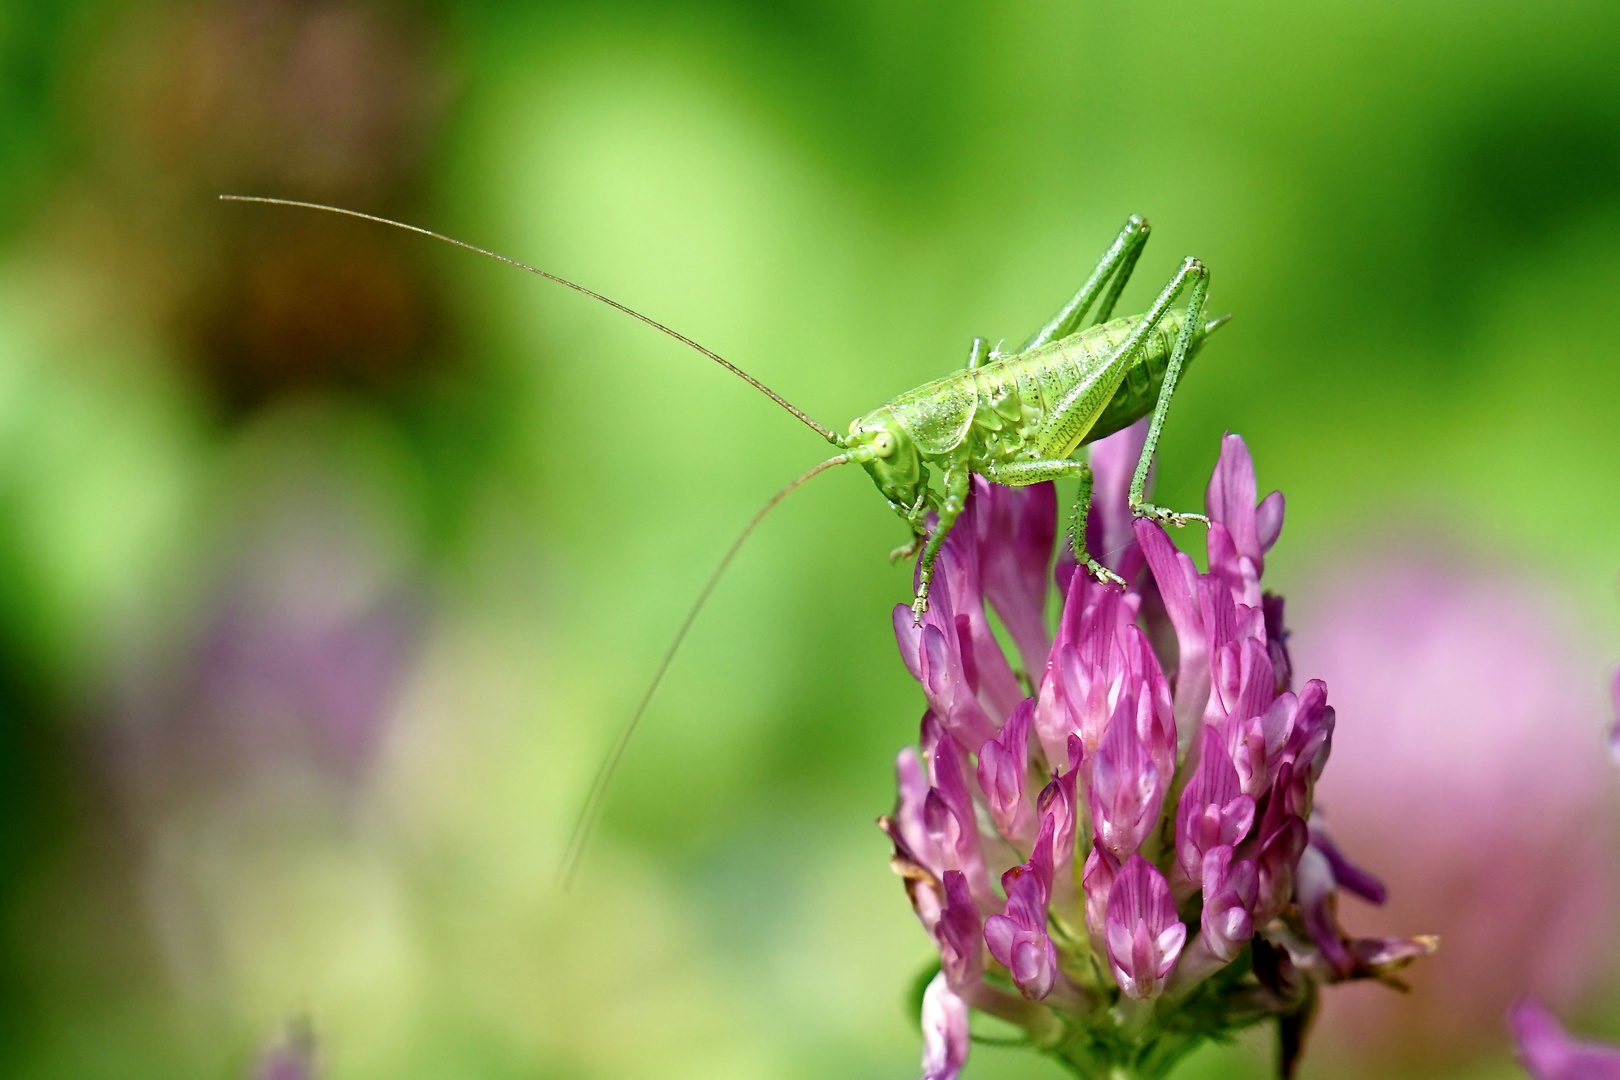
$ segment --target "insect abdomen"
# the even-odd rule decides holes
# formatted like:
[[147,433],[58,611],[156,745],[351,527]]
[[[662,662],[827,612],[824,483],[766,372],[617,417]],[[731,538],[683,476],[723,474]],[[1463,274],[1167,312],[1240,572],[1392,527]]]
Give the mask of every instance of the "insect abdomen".
[[897,396],[886,405],[925,456],[942,456],[955,450],[974,431],[984,456],[1001,460],[1029,454],[1034,436],[1057,405],[1088,379],[1096,383],[1096,401],[1077,406],[1092,417],[1080,440],[1087,443],[1125,427],[1151,411],[1165,373],[1167,361],[1185,314],[1172,310],[1146,338],[1134,361],[1114,380],[1107,377],[1104,366],[1141,322],[1141,316],[1126,317],[1080,331],[1053,343],[970,370],[959,371]]
[[[1123,429],[1151,412],[1159,396],[1171,352],[1184,320],[1184,311],[1168,312],[1155,332],[1149,335],[1138,358],[1127,371],[1115,393],[1093,423],[1084,441],[1092,442]],[[1189,362],[1196,351],[1196,342],[1188,357]]]
[[1086,329],[1043,347],[1016,355],[980,370],[981,385],[1014,386],[1029,419],[1025,426],[1026,435],[1032,436],[1059,403],[1088,381],[1093,385],[1072,407],[1082,413],[1079,440],[1084,444],[1128,426],[1151,410],[1163,380],[1168,359],[1184,317],[1180,311],[1167,312],[1158,327],[1146,337],[1132,363],[1121,373],[1107,371],[1107,362],[1139,326],[1142,316],[1127,317]]

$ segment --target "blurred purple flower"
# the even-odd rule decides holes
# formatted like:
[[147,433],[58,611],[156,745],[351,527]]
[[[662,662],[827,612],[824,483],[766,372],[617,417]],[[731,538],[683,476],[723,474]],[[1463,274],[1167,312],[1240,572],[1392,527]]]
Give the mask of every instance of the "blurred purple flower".
[[296,476],[245,512],[232,551],[207,589],[192,638],[179,650],[184,662],[174,666],[167,650],[154,650],[131,664],[115,706],[123,715],[129,765],[147,771],[135,779],[150,791],[201,786],[239,793],[244,782],[286,770],[305,770],[326,777],[340,791],[364,775],[385,733],[385,721],[411,669],[425,619],[421,586],[388,564],[389,539],[359,513],[359,493]]
[[1331,841],[1320,818],[1310,818],[1311,847],[1326,859],[1338,890],[1377,901],[1386,890],[1353,867],[1338,851],[1379,851],[1378,880],[1388,885],[1388,906],[1347,912],[1370,940],[1415,925],[1438,934],[1446,948],[1411,975],[1414,993],[1398,1000],[1356,988],[1338,995],[1315,1035],[1326,1051],[1356,1072],[1437,1074],[1472,1062],[1500,1031],[1500,1019],[1510,1002],[1527,992],[1555,1008],[1568,1007],[1609,972],[1616,949],[1616,783],[1603,744],[1612,717],[1600,659],[1583,640],[1578,613],[1561,604],[1556,591],[1515,574],[1474,570],[1447,545],[1427,557],[1408,544],[1375,544],[1377,561],[1339,567],[1319,593],[1292,605],[1303,626],[1292,643],[1297,662],[1332,683],[1336,706],[1355,721],[1336,730],[1320,800],[1330,813]]
[[1616,671],[1612,681],[1611,691],[1614,707],[1615,721],[1610,730],[1609,742],[1610,754],[1616,765],[1620,765],[1620,671]]
[[314,1039],[307,1022],[299,1021],[290,1025],[287,1033],[262,1053],[249,1074],[249,1080],[316,1080]]
[[922,1080],[955,1080],[968,1055],[970,1034],[968,1006],[950,990],[943,971],[928,984],[922,999],[922,1025],[924,1036],[924,1050],[922,1062]]
[[1620,1047],[1578,1041],[1572,1038],[1545,1007],[1533,999],[1521,999],[1508,1009],[1508,1021],[1521,1062],[1534,1080],[1620,1080]]
[[[978,482],[936,565],[936,601],[917,627],[907,606],[896,607],[895,628],[901,654],[928,699],[918,754],[907,748],[897,758],[898,803],[882,821],[916,913],[940,951],[941,967],[925,1007],[926,1076],[955,1076],[965,1054],[966,1008],[978,1008],[1024,1028],[1032,1042],[1088,1075],[1129,1065],[1133,1075],[1157,1075],[1201,1036],[1281,1015],[1291,1063],[1321,983],[1367,978],[1395,981],[1395,971],[1434,948],[1432,938],[1356,938],[1337,922],[1339,890],[1378,900],[1382,889],[1331,842],[1313,806],[1315,786],[1330,754],[1335,717],[1320,680],[1295,693],[1280,600],[1260,592],[1265,555],[1281,533],[1284,503],[1277,493],[1257,502],[1252,463],[1241,438],[1227,436],[1207,495],[1210,571],[1202,574],[1155,523],[1132,519],[1124,497],[1142,432],[1134,428],[1096,445],[1090,543],[1131,585],[1103,586],[1061,559],[1054,574],[1066,600],[1049,647],[1043,622],[1055,506],[1049,487],[1009,490]],[[1023,676],[999,646],[984,613],[992,605],[1019,649]],[[1177,1010],[1196,997],[1195,1019],[1177,1018]],[[1122,997],[1142,1004],[1116,1010]]]
[[373,750],[385,712],[413,647],[417,618],[412,600],[403,591],[380,597],[366,607],[355,610],[269,610],[236,592],[226,593],[202,643],[193,686],[202,707],[221,719],[251,712],[255,721],[286,725],[315,757],[340,772],[350,773],[362,767]]
[[353,820],[413,669],[427,614],[423,587],[400,543],[404,523],[377,510],[374,493],[321,455],[319,463],[280,459],[240,491],[218,564],[195,568],[196,617],[173,635],[146,626],[128,642],[110,710],[108,759],[123,801],[118,820],[128,823],[153,936],[169,974],[193,993],[207,993],[236,959],[219,937],[241,923],[235,906],[263,866],[292,857],[288,836],[299,844],[353,843]]

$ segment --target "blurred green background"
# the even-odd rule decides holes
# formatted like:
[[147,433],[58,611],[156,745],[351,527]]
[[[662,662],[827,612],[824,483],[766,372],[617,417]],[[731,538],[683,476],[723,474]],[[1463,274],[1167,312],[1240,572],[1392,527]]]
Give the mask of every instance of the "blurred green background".
[[[914,1076],[919,1039],[903,1002],[928,951],[871,822],[892,803],[891,755],[914,736],[922,699],[895,655],[888,613],[910,582],[883,554],[903,537],[864,476],[833,473],[785,503],[716,592],[630,750],[576,892],[558,893],[554,868],[592,771],[713,562],[758,503],[824,452],[804,429],[711,364],[603,307],[487,260],[357,222],[214,200],[224,190],[338,202],[446,231],[574,278],[715,347],[831,427],[959,364],[973,334],[1019,342],[1075,288],[1129,212],[1149,215],[1156,234],[1121,310],[1142,308],[1186,253],[1213,268],[1212,305],[1237,314],[1182,384],[1161,449],[1160,502],[1196,506],[1223,429],[1242,432],[1290,513],[1267,580],[1310,610],[1341,570],[1405,550],[1476,580],[1523,582],[1569,641],[1580,732],[1596,761],[1606,665],[1620,654],[1620,345],[1620,10],[1612,2],[1026,3],[805,2],[385,3],[333,0],[141,3],[11,0],[0,11],[0,905],[0,1073],[21,1077],[238,1077],[288,1016],[310,1017],[332,1078]],[[1331,1028],[1309,1074],[1511,1076],[1503,1034],[1491,1024],[1391,1051],[1376,1029]],[[1609,935],[1596,930],[1559,1003],[1586,1031],[1620,1034]],[[1270,1051],[1262,1037],[1202,1055],[1186,1076],[1263,1076]],[[1057,1076],[1041,1062],[979,1046],[968,1077]]]

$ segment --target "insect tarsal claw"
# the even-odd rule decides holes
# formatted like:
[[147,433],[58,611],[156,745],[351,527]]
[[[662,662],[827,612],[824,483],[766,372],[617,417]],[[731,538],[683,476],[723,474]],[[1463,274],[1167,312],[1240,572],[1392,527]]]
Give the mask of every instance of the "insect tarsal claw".
[[1122,577],[1110,569],[1093,559],[1088,557],[1085,562],[1086,568],[1100,584],[1115,584],[1123,587],[1127,584]]
[[1163,526],[1182,528],[1193,521],[1209,526],[1209,518],[1204,514],[1189,512],[1177,512],[1149,503],[1143,502],[1130,505],[1130,509],[1135,517],[1145,517]]

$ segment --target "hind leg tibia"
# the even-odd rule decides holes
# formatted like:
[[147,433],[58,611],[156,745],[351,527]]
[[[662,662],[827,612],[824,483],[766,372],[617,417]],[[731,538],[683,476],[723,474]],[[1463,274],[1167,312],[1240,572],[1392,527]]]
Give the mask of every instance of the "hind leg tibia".
[[1147,502],[1144,497],[1147,477],[1169,406],[1188,355],[1202,323],[1202,313],[1209,282],[1209,272],[1198,259],[1189,256],[1160,295],[1145,321],[1155,327],[1171,303],[1190,282],[1190,292],[1184,321],[1167,363],[1164,379],[1151,418],[1144,446],[1132,479],[1128,499],[1133,514],[1165,524],[1181,527],[1192,521],[1209,522],[1205,515],[1194,513],[1177,513]]
[[1133,215],[1126,223],[1081,289],[1039,330],[1024,345],[1020,351],[1031,349],[1069,335],[1075,331],[1099,296],[1104,295],[1095,320],[1099,324],[1109,318],[1129,278],[1149,236],[1150,226],[1141,216]]

